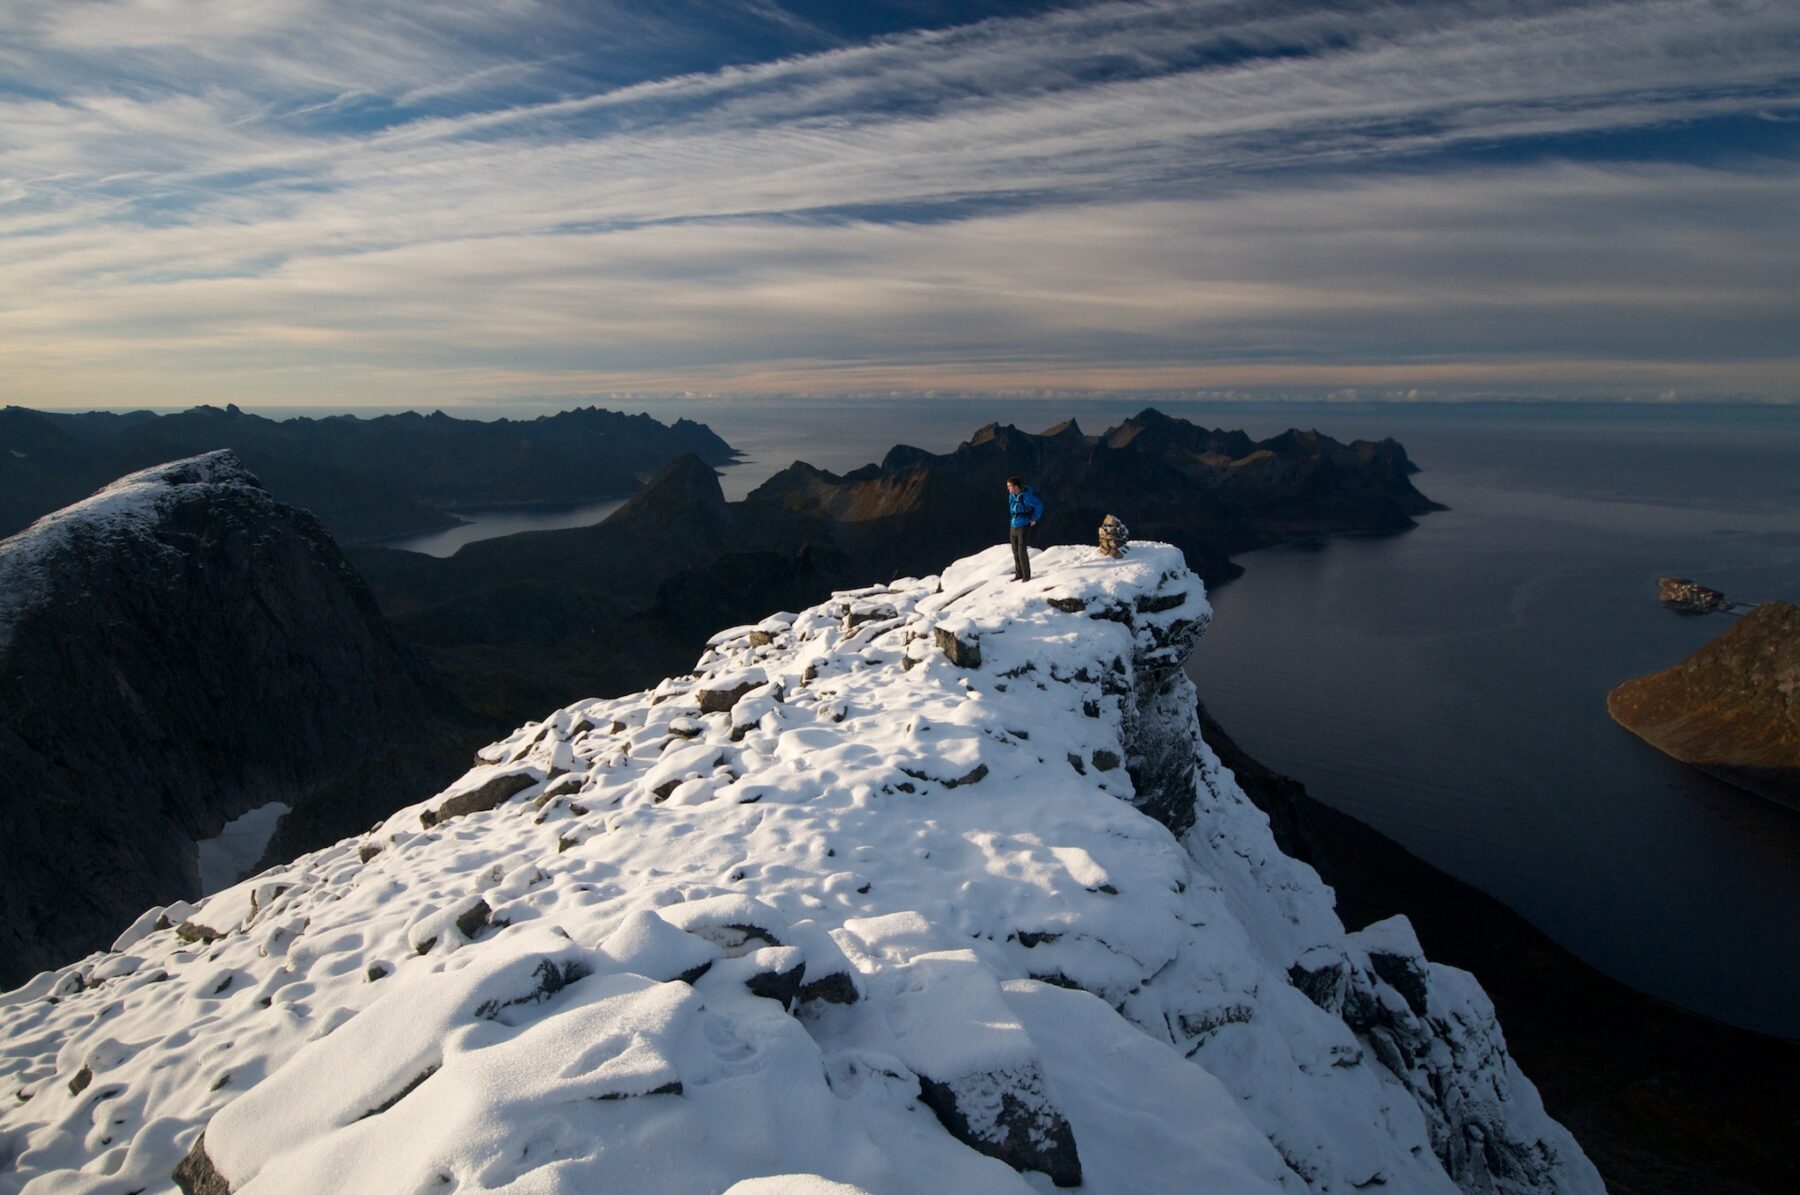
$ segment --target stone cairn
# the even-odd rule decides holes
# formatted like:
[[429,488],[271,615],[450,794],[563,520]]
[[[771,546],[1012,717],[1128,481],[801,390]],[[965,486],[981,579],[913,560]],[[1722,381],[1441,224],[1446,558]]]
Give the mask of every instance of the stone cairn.
[[1124,554],[1130,537],[1128,527],[1114,515],[1107,514],[1098,530],[1099,551],[1102,555],[1117,558]]

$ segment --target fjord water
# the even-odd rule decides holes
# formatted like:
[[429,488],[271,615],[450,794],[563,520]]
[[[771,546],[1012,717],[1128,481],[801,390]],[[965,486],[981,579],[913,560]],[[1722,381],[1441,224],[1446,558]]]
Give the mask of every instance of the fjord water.
[[1743,601],[1800,598],[1800,417],[1777,411],[1513,410],[1454,412],[1437,409],[1378,417],[1427,469],[1416,482],[1449,507],[1402,536],[1280,547],[1244,557],[1245,575],[1215,592],[1216,628],[1197,652],[1191,671],[1217,717],[1253,755],[1447,871],[1501,899],[1588,962],[1639,989],[1735,1025],[1800,1037],[1800,816],[1667,759],[1610,721],[1604,694],[1622,679],[1666,667],[1727,628],[1726,617],[1680,618],[1654,601],[1657,577],[1688,574]]
[[[1164,412],[1265,437],[1297,425],[1345,439],[1396,437],[1420,466],[1419,489],[1448,507],[1400,536],[1291,545],[1241,556],[1246,575],[1214,591],[1215,625],[1190,666],[1203,698],[1247,751],[1446,871],[1494,895],[1598,968],[1645,992],[1733,1024],[1800,1038],[1800,816],[1664,758],[1608,719],[1604,695],[1622,679],[1668,666],[1726,628],[1724,616],[1687,619],[1661,610],[1655,599],[1658,576],[1686,574],[1742,600],[1800,600],[1800,409],[1583,404],[1200,403],[1155,401]],[[895,442],[943,452],[994,418],[1034,432],[1071,416],[1096,433],[1145,404],[1012,398],[989,400],[683,400],[647,406],[653,416],[702,420],[747,455],[721,479],[735,499],[796,458],[838,472],[878,459]]]
[[[1157,404],[1168,413],[1265,437],[1297,425],[1347,439],[1397,437],[1420,466],[1419,488],[1448,507],[1403,535],[1289,546],[1244,555],[1244,576],[1215,590],[1216,623],[1191,664],[1203,698],[1250,753],[1449,872],[1499,898],[1587,961],[1636,988],[1723,1021],[1793,1037],[1800,1024],[1800,816],[1665,758],[1609,720],[1604,695],[1621,680],[1670,665],[1727,627],[1726,617],[1682,618],[1657,605],[1657,577],[1688,574],[1741,600],[1800,600],[1800,411],[1776,408],[1570,404]],[[1094,433],[1136,409],[1130,405],[1014,400],[986,403],[684,405],[752,458],[724,479],[734,497],[796,457],[836,471],[876,459],[895,441],[943,452],[993,417],[1034,431],[1074,415]]]

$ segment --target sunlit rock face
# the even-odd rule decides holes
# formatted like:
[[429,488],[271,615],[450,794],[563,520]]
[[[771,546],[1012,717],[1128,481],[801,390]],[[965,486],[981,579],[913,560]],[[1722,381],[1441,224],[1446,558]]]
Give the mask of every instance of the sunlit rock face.
[[370,830],[189,907],[149,911],[111,952],[41,977],[0,1001],[1,1190],[108,1191],[177,1181],[186,1191],[701,1191],[787,1189],[886,1192],[1089,1190],[1601,1192],[1597,1174],[1509,1058],[1489,1003],[1471,976],[1426,961],[1402,918],[1346,934],[1316,873],[1278,852],[1266,822],[1200,738],[1182,662],[1211,620],[1203,589],[1175,548],[1136,542],[1121,559],[1070,546],[1038,553],[1032,582],[1014,584],[1006,546],[961,560],[940,576],[865,589],[716,635],[693,672],[627,698],[577,703],[490,746],[467,776]]
[[1666,754],[1750,791],[1800,810],[1800,606],[1774,601],[1761,603],[1685,659],[1663,671],[1623,682],[1608,694],[1607,705],[1614,720]]

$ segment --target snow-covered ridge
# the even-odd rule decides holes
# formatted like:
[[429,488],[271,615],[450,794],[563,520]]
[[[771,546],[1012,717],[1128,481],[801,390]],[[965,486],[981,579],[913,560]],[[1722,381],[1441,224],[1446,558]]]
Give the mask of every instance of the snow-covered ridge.
[[1074,546],[1037,553],[1033,582],[1012,584],[1004,546],[957,563],[940,577],[876,587],[716,636],[693,673],[624,699],[576,703],[492,746],[460,781],[370,831],[189,906],[149,911],[115,946],[0,999],[0,1192],[186,1190],[269,1192],[721,1190],[1026,1191],[1054,1183],[1101,1191],[1594,1191],[1600,1179],[1509,1058],[1489,1003],[1470,975],[1426,962],[1403,918],[1346,934],[1314,872],[1277,852],[1266,822],[1199,738],[1181,662],[1211,618],[1202,588],[1172,547],[1138,543],[1119,561]]
[[221,450],[163,464],[121,477],[87,498],[44,516],[19,533],[0,541],[0,653],[10,645],[16,623],[23,612],[44,599],[46,586],[43,569],[52,554],[73,549],[97,550],[108,537],[136,534],[160,521],[168,504],[186,488],[200,486],[235,486],[262,493],[261,485],[231,450]]

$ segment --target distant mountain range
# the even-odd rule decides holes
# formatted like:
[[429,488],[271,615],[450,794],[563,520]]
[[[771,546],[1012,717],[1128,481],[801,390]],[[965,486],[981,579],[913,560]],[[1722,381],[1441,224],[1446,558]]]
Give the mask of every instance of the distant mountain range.
[[1125,519],[1137,537],[1173,543],[1209,583],[1237,574],[1232,554],[1303,536],[1396,533],[1438,506],[1413,487],[1415,467],[1394,440],[1345,444],[1316,432],[1290,431],[1263,442],[1146,410],[1097,436],[1069,421],[1038,435],[991,423],[947,454],[896,445],[882,461],[840,476],[797,462],[738,502],[726,502],[712,467],[697,456],[674,461],[611,517],[594,526],[514,535],[468,544],[448,559],[368,546],[349,553],[401,633],[425,650],[482,712],[511,723],[578,696],[619,691],[685,668],[712,631],[818,601],[835,588],[929,573],[1006,537],[1005,477],[1022,475],[1048,503],[1034,544],[1094,543],[1096,527],[1108,512]]
[[531,420],[480,421],[410,413],[365,419],[351,415],[273,420],[238,409],[200,406],[178,413],[62,413],[7,407],[0,411],[0,537],[20,530],[36,519],[131,471],[219,449],[232,449],[277,499],[310,511],[343,543],[367,542],[454,526],[453,509],[530,504],[577,503],[630,495],[647,475],[690,452],[715,466],[736,459],[732,448],[703,425],[682,418],[667,426],[650,417],[585,407]]

